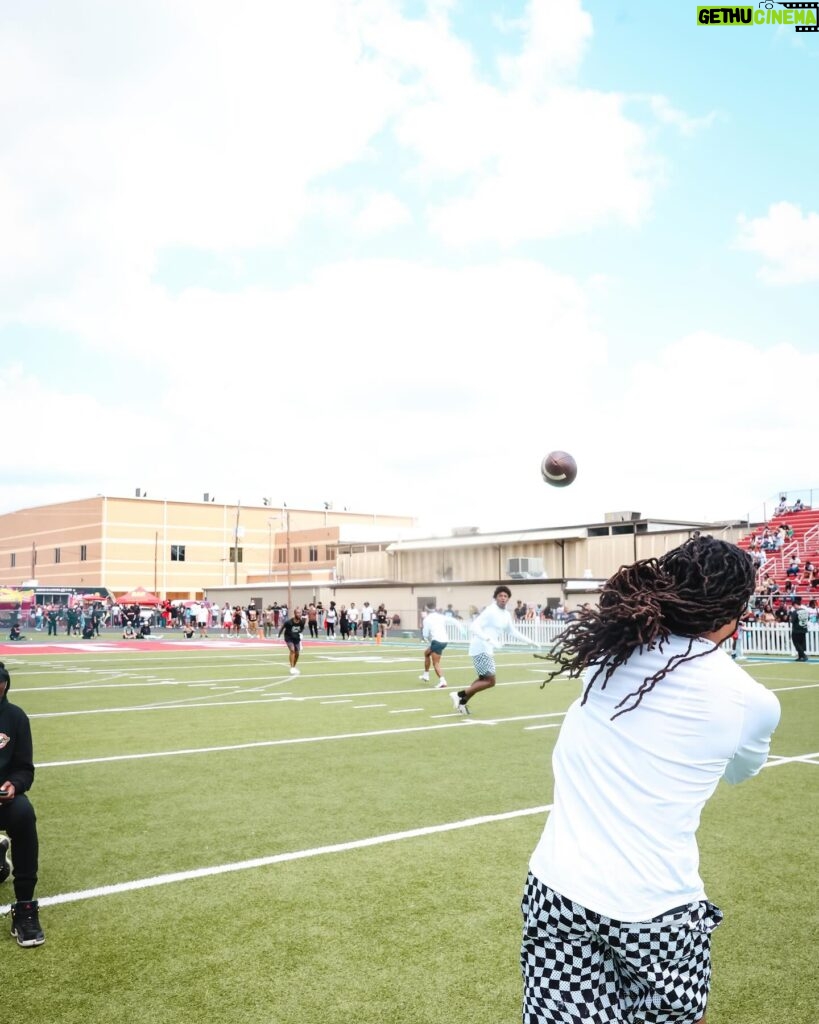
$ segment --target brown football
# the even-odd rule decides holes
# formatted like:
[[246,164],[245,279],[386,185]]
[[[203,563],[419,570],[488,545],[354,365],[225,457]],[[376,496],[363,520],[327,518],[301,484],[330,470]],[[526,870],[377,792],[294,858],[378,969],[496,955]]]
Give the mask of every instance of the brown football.
[[541,465],[541,471],[544,481],[554,487],[564,487],[569,485],[575,480],[577,473],[577,465],[574,458],[568,453],[564,451],[552,451],[543,458]]

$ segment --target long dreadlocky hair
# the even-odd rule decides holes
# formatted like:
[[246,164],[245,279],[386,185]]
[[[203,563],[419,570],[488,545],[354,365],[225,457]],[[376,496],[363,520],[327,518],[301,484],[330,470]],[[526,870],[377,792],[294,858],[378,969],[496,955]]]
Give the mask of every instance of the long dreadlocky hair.
[[602,587],[598,608],[585,611],[560,634],[552,653],[559,666],[542,685],[563,674],[578,678],[587,668],[598,666],[586,686],[581,703],[585,703],[593,685],[602,674],[602,690],[614,672],[628,661],[635,650],[653,649],[673,634],[690,638],[686,653],[671,657],[666,665],[620,702],[612,719],[637,707],[646,693],[679,664],[713,652],[714,648],[692,655],[695,638],[720,628],[741,615],[754,589],[755,575],[752,557],[736,545],[700,534],[659,558],[645,559],[620,568]]

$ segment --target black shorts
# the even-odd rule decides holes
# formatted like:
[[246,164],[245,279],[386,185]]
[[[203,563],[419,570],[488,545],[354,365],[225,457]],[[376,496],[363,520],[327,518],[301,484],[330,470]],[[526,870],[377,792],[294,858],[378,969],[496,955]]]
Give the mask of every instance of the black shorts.
[[429,646],[430,651],[434,654],[441,655],[444,651],[447,646],[447,642],[442,642],[431,640]]

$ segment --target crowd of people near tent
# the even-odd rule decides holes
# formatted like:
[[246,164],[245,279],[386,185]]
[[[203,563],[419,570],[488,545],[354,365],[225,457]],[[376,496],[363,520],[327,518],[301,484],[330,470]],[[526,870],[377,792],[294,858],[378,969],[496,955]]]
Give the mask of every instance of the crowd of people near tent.
[[[276,638],[289,613],[286,603],[275,602],[260,610],[253,604],[245,605],[204,601],[161,600],[155,605],[125,604],[110,599],[85,603],[81,599],[68,604],[39,604],[24,616],[21,612],[12,624],[10,639],[24,639],[21,630],[26,624],[36,632],[51,635],[74,635],[89,639],[99,636],[102,629],[121,629],[123,638],[128,639],[149,637],[152,631],[179,631],[187,638],[206,637],[215,633],[225,636]],[[380,640],[402,625],[400,613],[389,613],[384,603],[374,606],[367,600],[359,607],[354,603],[340,604],[333,600],[325,606],[321,601],[311,602],[299,609],[307,622],[307,638],[349,639],[366,638]]]

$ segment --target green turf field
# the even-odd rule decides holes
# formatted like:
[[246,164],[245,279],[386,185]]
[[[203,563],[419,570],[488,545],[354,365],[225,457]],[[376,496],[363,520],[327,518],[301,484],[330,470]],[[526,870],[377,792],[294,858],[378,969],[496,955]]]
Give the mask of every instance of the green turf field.
[[[498,687],[473,699],[471,720],[453,714],[448,695],[419,682],[419,646],[306,646],[299,677],[288,676],[284,647],[270,644],[193,651],[169,644],[168,650],[7,658],[13,681],[11,695],[31,715],[38,771],[31,797],[38,812],[41,839],[40,916],[48,940],[40,949],[20,950],[4,928],[3,982],[8,1004],[36,1024],[194,1024],[285,1024],[506,1024],[519,1020],[519,901],[529,855],[541,831],[552,792],[550,755],[562,716],[578,685],[560,681],[541,691],[544,665],[523,651],[500,654]],[[741,787],[721,786],[706,810],[700,832],[703,874],[710,897],[727,915],[714,940],[715,973],[708,1024],[817,1024],[816,942],[816,813],[819,788],[819,665],[750,664],[749,671],[777,692],[784,708],[769,767]],[[443,661],[451,687],[473,678],[465,650],[449,648]],[[13,899],[7,881],[0,902]]]

